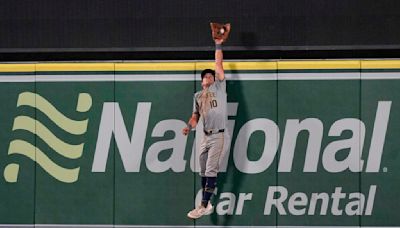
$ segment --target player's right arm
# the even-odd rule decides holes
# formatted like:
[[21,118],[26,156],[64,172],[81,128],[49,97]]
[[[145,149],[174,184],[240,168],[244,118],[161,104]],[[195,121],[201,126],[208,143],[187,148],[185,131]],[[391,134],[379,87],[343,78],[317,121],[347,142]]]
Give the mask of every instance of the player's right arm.
[[187,134],[189,133],[191,129],[196,127],[199,120],[199,114],[197,113],[193,113],[191,117],[188,122],[188,125],[186,127],[182,129],[182,133],[185,135],[189,135]]

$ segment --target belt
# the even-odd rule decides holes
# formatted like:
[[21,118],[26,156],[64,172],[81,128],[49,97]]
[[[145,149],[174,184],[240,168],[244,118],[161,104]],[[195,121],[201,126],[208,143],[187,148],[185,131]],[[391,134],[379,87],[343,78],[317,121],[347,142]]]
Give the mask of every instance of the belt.
[[214,130],[208,130],[210,131],[204,130],[205,135],[210,135],[219,133],[224,132],[224,129],[218,129],[220,130],[216,129]]

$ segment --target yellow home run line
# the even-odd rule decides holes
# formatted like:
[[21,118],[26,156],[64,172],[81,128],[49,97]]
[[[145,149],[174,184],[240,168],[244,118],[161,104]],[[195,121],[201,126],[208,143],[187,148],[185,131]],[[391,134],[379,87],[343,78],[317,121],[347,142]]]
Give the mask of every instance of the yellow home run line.
[[361,61],[361,68],[364,69],[400,69],[400,60],[373,60],[369,61],[365,60],[366,61]]
[[278,69],[281,70],[295,70],[322,69],[360,69],[361,65],[361,61],[355,60],[337,60],[331,61],[325,60],[327,61],[278,61]]
[[40,122],[30,117],[26,116],[17,116],[14,121],[13,130],[25,130],[30,132],[36,135],[49,145],[55,151],[59,154],[67,158],[74,159],[80,158],[82,154],[84,144],[82,143],[78,145],[72,145],[67,143],[63,141],[57,137],[46,127]]
[[36,64],[36,71],[40,71],[44,72],[48,71],[52,72],[63,71],[109,71],[114,71],[115,63],[38,63],[40,64]]
[[[88,63],[50,63],[28,64],[0,64],[0,73],[25,72],[33,72],[37,71],[44,72],[73,72],[98,71],[108,72],[121,71],[184,71],[199,70],[207,68],[214,68],[215,64],[213,61],[197,62],[143,62],[121,63],[104,62]],[[227,70],[270,70],[279,69],[290,70],[323,69],[400,69],[400,60],[329,60],[297,61],[279,61],[274,60],[268,61],[230,61],[228,60],[224,62],[224,68]]]
[[178,71],[176,70],[183,71],[194,71],[195,69],[195,63],[193,62],[186,62],[182,63],[176,62],[167,62],[159,63],[154,62],[150,63],[116,63],[115,66],[115,71]]
[[12,64],[0,64],[0,72],[5,72],[3,73],[10,72],[35,72],[35,65],[37,64],[14,64],[10,63]]
[[[223,64],[224,70],[276,70],[277,68],[277,62],[273,61],[269,61],[271,62],[224,62]],[[214,70],[215,66],[215,62],[197,62],[196,65],[196,70],[198,71],[209,68]]]
[[[183,63],[152,63],[117,63],[115,66],[115,71],[189,71],[200,70],[208,68],[215,69],[215,62],[197,62],[187,63],[189,62]],[[223,64],[225,70],[245,70],[276,69],[276,62],[224,62]]]

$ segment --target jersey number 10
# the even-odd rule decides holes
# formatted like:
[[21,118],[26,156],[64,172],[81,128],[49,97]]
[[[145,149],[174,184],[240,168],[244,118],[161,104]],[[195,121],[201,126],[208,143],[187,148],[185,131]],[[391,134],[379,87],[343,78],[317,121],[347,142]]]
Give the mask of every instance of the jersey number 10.
[[216,100],[212,100],[211,102],[210,100],[210,104],[211,108],[217,107],[217,101]]

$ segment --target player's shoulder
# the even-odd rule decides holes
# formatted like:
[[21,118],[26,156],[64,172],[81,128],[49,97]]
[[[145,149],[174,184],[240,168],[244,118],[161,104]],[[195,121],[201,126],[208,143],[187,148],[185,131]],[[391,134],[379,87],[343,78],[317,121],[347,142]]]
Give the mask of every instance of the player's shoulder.
[[198,98],[201,94],[202,91],[197,91],[194,95],[195,98]]
[[217,79],[213,85],[218,89],[224,89],[226,84],[226,80],[225,78],[222,80]]
[[226,80],[227,82],[226,78],[226,76],[224,79],[220,80],[218,80],[220,84],[226,84]]
[[217,83],[225,83],[226,81],[226,77],[225,77],[221,80],[217,78],[215,81]]

